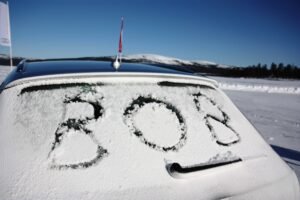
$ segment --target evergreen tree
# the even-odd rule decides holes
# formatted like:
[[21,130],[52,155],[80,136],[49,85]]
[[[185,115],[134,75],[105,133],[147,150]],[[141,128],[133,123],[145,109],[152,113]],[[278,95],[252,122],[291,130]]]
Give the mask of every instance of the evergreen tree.
[[274,63],[272,63],[270,68],[271,72],[271,76],[273,77],[277,77],[277,65]]

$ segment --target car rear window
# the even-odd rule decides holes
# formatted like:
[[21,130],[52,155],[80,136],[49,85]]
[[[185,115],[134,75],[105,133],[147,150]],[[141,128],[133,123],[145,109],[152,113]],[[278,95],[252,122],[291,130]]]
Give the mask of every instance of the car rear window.
[[[223,153],[226,158],[237,157],[225,148],[234,145],[242,141],[239,132],[234,126],[234,122],[224,104],[224,96],[211,86],[198,84],[182,83],[166,81],[159,81],[155,82],[131,82],[81,83],[67,83],[34,85],[22,87],[17,94],[18,102],[15,108],[16,113],[15,120],[16,129],[21,130],[27,136],[25,140],[29,142],[34,149],[46,144],[48,149],[47,157],[50,169],[69,169],[88,168],[99,163],[106,157],[111,156],[111,151],[117,147],[112,145],[122,136],[130,140],[131,144],[150,151],[165,154],[172,152],[176,154],[198,152],[192,148],[205,149],[204,153],[208,159]],[[184,158],[188,163],[190,158]],[[126,148],[126,144],[121,145]]]

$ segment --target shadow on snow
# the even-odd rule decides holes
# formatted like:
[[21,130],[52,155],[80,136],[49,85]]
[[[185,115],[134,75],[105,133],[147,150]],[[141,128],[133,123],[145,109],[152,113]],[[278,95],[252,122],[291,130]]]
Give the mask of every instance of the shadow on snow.
[[[300,162],[300,152],[298,151],[294,151],[296,150],[289,149],[282,147],[274,145],[271,145],[271,146],[275,152],[281,156],[281,157],[296,161]],[[290,162],[286,160],[285,161],[294,165],[300,166],[300,165],[292,162]]]

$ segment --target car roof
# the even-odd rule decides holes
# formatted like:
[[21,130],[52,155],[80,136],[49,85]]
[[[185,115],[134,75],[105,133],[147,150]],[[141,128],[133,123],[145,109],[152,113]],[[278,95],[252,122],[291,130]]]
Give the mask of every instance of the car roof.
[[23,60],[6,78],[3,82],[0,87],[0,94],[6,87],[6,86],[15,81],[22,79],[30,78],[47,76],[52,75],[72,74],[89,73],[119,73],[148,73],[163,74],[184,75],[200,77],[191,72],[182,70],[183,68],[174,67],[170,66],[160,66],[152,64],[123,63],[122,63],[120,68],[116,72],[116,70],[113,66],[112,62],[106,61],[82,60],[55,60],[29,61]]

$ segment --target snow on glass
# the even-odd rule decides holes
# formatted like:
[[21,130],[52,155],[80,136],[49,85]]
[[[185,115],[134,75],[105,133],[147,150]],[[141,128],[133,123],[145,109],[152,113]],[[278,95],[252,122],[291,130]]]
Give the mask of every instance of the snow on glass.
[[[100,84],[98,78],[72,80],[68,79],[47,80],[31,82],[3,91],[1,108],[7,113],[10,120],[6,123],[0,123],[6,131],[2,144],[3,150],[8,149],[10,153],[3,153],[3,159],[8,167],[4,168],[2,179],[5,183],[5,188],[11,188],[17,200],[24,196],[33,198],[38,194],[39,199],[53,199],[74,193],[74,199],[78,199],[77,194],[82,194],[83,199],[97,199],[96,191],[101,191],[102,195],[109,194],[113,190],[127,191],[131,188],[145,188],[155,185],[159,187],[173,183],[176,177],[170,176],[167,166],[177,163],[183,168],[204,168],[211,165],[218,165],[223,162],[230,163],[234,161],[258,154],[260,150],[244,148],[246,144],[250,144],[252,140],[245,133],[245,123],[236,123],[234,119],[239,116],[226,97],[216,88],[204,82],[197,84],[184,84],[196,82],[182,81],[180,85],[173,79],[157,78],[125,79],[119,78],[112,78],[102,79]],[[3,191],[4,197],[9,197],[12,193]],[[4,116],[0,115],[1,122]]]
[[[97,164],[110,154],[110,149],[101,143],[101,123],[112,123],[106,120],[113,112],[116,116],[112,120],[122,119],[120,127],[129,131],[128,137],[132,137],[146,148],[156,151],[165,152],[177,152],[186,145],[188,138],[188,127],[186,121],[192,119],[194,123],[203,123],[207,129],[212,141],[219,145],[228,146],[234,144],[240,140],[239,136],[236,132],[230,125],[230,119],[213,97],[214,93],[212,88],[201,89],[195,86],[190,86],[182,88],[158,86],[160,84],[146,84],[141,87],[135,84],[108,84],[104,85],[100,84],[80,84],[75,86],[52,90],[51,85],[39,88],[33,87],[23,88],[19,95],[21,97],[23,109],[26,114],[18,116],[18,121],[30,121],[34,119],[36,115],[30,115],[27,113],[37,111],[46,105],[40,102],[48,101],[51,96],[51,104],[59,109],[50,110],[42,116],[51,121],[59,122],[52,135],[52,144],[48,154],[49,165],[51,169],[70,169],[87,168]],[[34,132],[41,127],[32,126],[28,126],[29,132]],[[191,109],[195,112],[193,115],[189,112],[185,112]],[[29,105],[33,102],[39,102],[37,105]],[[33,107],[38,110],[27,110]],[[198,134],[204,134],[200,129]],[[35,140],[40,139],[37,135]],[[60,116],[58,120],[56,116]]]

